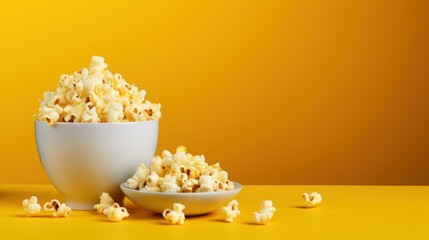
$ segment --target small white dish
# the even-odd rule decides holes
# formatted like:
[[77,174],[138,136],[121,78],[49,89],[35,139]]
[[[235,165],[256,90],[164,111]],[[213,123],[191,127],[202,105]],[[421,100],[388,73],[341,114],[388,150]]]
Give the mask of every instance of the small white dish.
[[124,194],[135,204],[147,210],[157,213],[161,213],[166,209],[172,209],[174,203],[180,203],[186,206],[184,210],[185,215],[199,215],[207,213],[225,206],[239,193],[242,188],[241,184],[234,182],[234,189],[226,191],[206,192],[182,193],[151,192],[135,190],[126,187],[123,182],[120,187]]

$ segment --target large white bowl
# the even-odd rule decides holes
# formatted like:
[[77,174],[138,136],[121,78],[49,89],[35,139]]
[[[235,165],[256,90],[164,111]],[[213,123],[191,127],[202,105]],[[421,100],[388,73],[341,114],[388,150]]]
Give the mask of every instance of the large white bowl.
[[99,197],[102,192],[108,192],[118,203],[122,204],[124,196],[119,187],[122,182],[126,181],[128,177],[133,175],[139,163],[149,164],[155,153],[158,135],[158,120],[152,121],[116,123],[57,123],[53,126],[49,126],[45,121],[34,121],[36,142],[39,158],[48,177],[54,186],[65,199],[65,203],[73,209],[82,210],[92,210],[93,205],[99,202]]
[[172,209],[174,203],[180,203],[186,206],[183,212],[187,215],[199,215],[207,213],[225,206],[241,191],[242,187],[239,183],[235,182],[234,183],[235,188],[233,190],[212,192],[177,193],[151,192],[135,190],[125,187],[125,183],[121,184],[121,189],[130,200],[137,205],[143,208],[156,213],[161,213],[166,209]]

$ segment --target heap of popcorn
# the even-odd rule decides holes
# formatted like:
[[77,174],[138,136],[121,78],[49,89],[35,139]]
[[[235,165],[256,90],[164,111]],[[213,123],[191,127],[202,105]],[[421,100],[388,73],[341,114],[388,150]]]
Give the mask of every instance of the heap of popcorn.
[[127,179],[125,186],[131,189],[137,189],[141,191],[160,192],[170,192],[174,193],[179,192],[189,193],[194,192],[202,192],[225,191],[234,189],[234,184],[228,178],[228,173],[220,168],[219,162],[210,166],[205,160],[204,155],[193,155],[186,152],[185,146],[178,146],[174,154],[165,149],[162,153],[162,157],[156,156],[152,159],[150,169],[144,164],[140,164],[132,178]]
[[161,118],[160,104],[155,104],[145,99],[146,94],[146,90],[140,90],[134,85],[129,84],[118,72],[114,74],[107,70],[107,65],[102,57],[93,56],[90,65],[89,70],[86,68],[79,70],[70,75],[65,74],[61,75],[56,92],[44,92],[44,100],[41,100],[39,109],[36,119],[47,122],[51,126],[58,122],[80,122],[85,123],[120,122],[133,122],[155,120]]

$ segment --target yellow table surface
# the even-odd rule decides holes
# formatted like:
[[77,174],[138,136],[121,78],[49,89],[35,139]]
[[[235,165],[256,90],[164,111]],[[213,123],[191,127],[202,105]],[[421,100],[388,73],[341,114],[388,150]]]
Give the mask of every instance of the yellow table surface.
[[[68,218],[54,218],[45,213],[40,216],[31,218],[25,215],[21,204],[24,199],[36,194],[41,204],[54,198],[63,200],[61,196],[51,185],[0,185],[0,238],[9,237],[17,237],[29,239],[39,238],[50,239],[99,239],[104,238],[115,239],[220,239],[334,239],[429,239],[429,186],[296,186],[282,185],[244,186],[237,199],[241,213],[234,223],[227,223],[221,220],[218,211],[202,216],[187,218],[184,225],[169,225],[161,216],[139,208],[126,199],[125,204],[130,213],[130,217],[121,222],[109,222],[106,217],[94,211],[73,211]],[[269,225],[255,225],[251,223],[252,212],[258,210],[260,202],[265,199],[272,199],[277,210]],[[323,202],[317,208],[307,209],[302,207],[303,201],[300,195],[306,191],[316,191],[322,194]]]

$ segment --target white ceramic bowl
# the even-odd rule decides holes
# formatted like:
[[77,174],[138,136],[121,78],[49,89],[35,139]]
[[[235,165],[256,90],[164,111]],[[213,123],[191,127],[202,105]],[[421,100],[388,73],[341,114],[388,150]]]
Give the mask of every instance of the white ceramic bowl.
[[174,203],[180,203],[186,206],[184,210],[185,215],[199,215],[207,213],[227,205],[240,191],[242,187],[239,183],[235,182],[234,183],[235,188],[233,190],[212,192],[179,193],[151,192],[135,190],[125,187],[124,183],[120,185],[121,189],[130,200],[137,205],[143,208],[156,213],[161,213],[166,209],[172,209]]
[[82,210],[92,210],[93,205],[99,202],[99,197],[102,192],[108,192],[118,203],[122,204],[124,196],[120,189],[119,185],[133,175],[139,163],[149,164],[155,153],[158,135],[158,120],[152,121],[116,123],[57,123],[51,127],[45,122],[36,120],[34,123],[36,142],[39,157],[45,171],[52,184],[65,199],[65,203],[73,209]]

